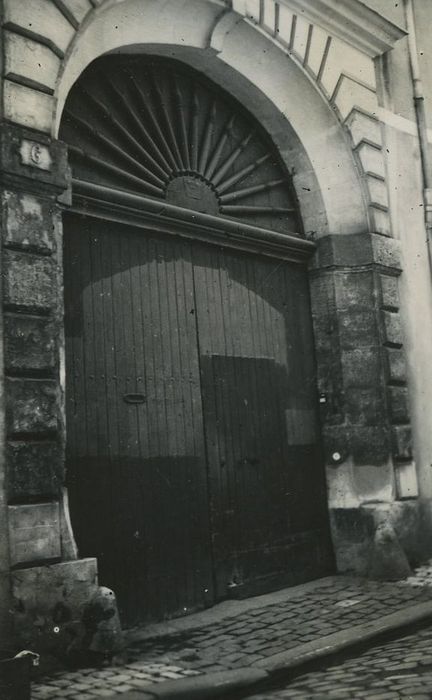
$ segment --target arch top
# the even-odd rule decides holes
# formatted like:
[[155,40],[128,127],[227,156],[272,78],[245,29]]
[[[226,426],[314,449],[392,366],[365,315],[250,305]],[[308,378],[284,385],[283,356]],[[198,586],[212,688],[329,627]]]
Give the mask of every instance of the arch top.
[[[74,177],[78,180],[144,196],[200,212],[225,217],[281,233],[302,233],[301,223],[289,173],[283,165],[276,148],[258,122],[238,103],[196,71],[173,59],[144,55],[123,55],[110,54],[99,58],[86,69],[70,91],[63,114],[60,137],[69,147],[69,157]],[[86,110],[81,109],[85,100]]]
[[[333,36],[330,43],[326,31],[316,25],[304,24],[304,18],[289,11],[285,3],[249,2],[248,7],[268,8],[258,17],[262,23],[269,21],[268,9],[279,7],[280,29],[291,23],[292,50],[253,21],[232,11],[234,3],[215,0],[104,0],[81,0],[69,4],[71,16],[65,17],[55,26],[75,29],[67,33],[68,39],[57,37],[55,47],[62,43],[62,49],[53,51],[48,40],[38,45],[44,68],[43,89],[37,90],[35,76],[20,82],[14,79],[27,65],[20,48],[23,37],[17,33],[17,12],[12,13],[6,25],[8,41],[17,41],[16,52],[6,52],[12,57],[21,51],[21,61],[9,66],[13,80],[5,80],[5,110],[10,120],[46,131],[57,137],[64,104],[73,85],[88,65],[98,57],[111,53],[152,53],[177,59],[196,68],[224,88],[258,119],[271,137],[292,174],[306,233],[314,234],[363,232],[371,227],[379,231],[378,223],[370,220],[370,196],[364,186],[362,138],[375,126],[376,94],[370,57],[364,56],[362,76],[347,74],[341,56],[349,63],[352,49]],[[59,12],[57,4],[36,0],[31,4],[17,0],[26,16],[37,5],[41,14],[46,5],[51,4]],[[360,135],[357,107],[367,116]],[[306,41],[307,61],[301,60],[302,38]],[[355,143],[349,143],[354,133],[350,121],[355,122]],[[378,213],[382,219],[385,213],[379,201]],[[16,103],[23,105],[21,113],[17,113]],[[27,36],[24,43],[38,40]],[[320,64],[315,74],[310,67]],[[293,20],[297,29],[295,34],[292,29]],[[84,13],[86,2],[90,8]]]

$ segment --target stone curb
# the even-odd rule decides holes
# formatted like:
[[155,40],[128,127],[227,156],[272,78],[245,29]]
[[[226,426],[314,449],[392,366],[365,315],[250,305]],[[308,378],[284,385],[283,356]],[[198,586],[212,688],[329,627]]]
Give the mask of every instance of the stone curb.
[[[122,694],[122,698],[129,700],[202,700],[209,698],[222,698],[228,693],[249,688],[253,689],[259,684],[268,679],[269,673],[265,670],[246,667],[235,670],[211,672],[196,676],[167,681],[143,687],[143,692],[137,690]],[[117,694],[115,698],[120,699]]]
[[[135,682],[136,690],[122,694],[122,700],[204,700],[208,698],[219,698],[243,689],[258,690],[263,682],[279,674],[295,669],[297,674],[302,667],[322,658],[336,654],[353,647],[377,640],[387,634],[432,619],[432,601],[414,605],[383,617],[376,621],[354,626],[342,631],[331,634],[255,662],[253,667],[245,667],[235,670],[220,671],[148,685],[143,682],[142,691]],[[118,700],[119,696],[114,694],[109,700]]]

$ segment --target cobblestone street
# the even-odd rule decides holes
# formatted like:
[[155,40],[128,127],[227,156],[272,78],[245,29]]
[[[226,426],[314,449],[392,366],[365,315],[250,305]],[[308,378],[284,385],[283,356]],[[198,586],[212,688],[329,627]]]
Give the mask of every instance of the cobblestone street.
[[[432,589],[429,585],[428,570],[422,573],[422,585],[417,585],[420,579],[414,576],[411,581],[397,584],[376,582],[346,577],[333,577],[258,598],[231,603],[224,614],[224,605],[178,622],[164,623],[129,634],[128,660],[121,665],[100,669],[87,669],[55,674],[33,683],[32,699],[37,700],[54,700],[59,697],[74,700],[89,700],[114,694],[121,694],[133,689],[144,689],[152,683],[210,672],[252,667],[275,655],[338,632],[351,629],[359,625],[367,628],[380,618],[432,599]],[[403,649],[396,644],[394,651],[394,666],[398,666]],[[181,627],[182,622],[187,626],[183,631],[172,631],[175,624]],[[403,663],[421,663],[421,658],[415,659]],[[382,677],[375,677],[377,683],[384,682]],[[376,675],[383,669],[377,664]],[[375,688],[388,688],[386,684]],[[432,654],[427,653],[432,664]],[[343,676],[339,668],[339,680]],[[327,697],[321,694],[313,697]]]
[[432,696],[432,626],[415,634],[405,636],[395,641],[375,647],[360,655],[322,670],[306,674],[293,681],[285,688],[251,696],[249,700],[335,700],[343,698],[357,700],[430,700]]

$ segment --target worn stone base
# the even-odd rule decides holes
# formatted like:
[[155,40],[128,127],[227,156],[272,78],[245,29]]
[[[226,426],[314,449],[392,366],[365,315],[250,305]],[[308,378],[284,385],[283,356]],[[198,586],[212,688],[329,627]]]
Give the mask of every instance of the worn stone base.
[[97,559],[89,558],[49,565],[16,570],[12,572],[12,595],[14,610],[14,633],[17,645],[38,652],[41,656],[41,668],[52,666],[53,659],[65,659],[69,648],[82,633],[82,617],[83,609],[97,590]]
[[431,555],[426,543],[429,538],[424,537],[423,519],[421,515],[421,503],[417,500],[386,502],[388,503],[370,503],[354,508],[330,508],[330,515],[332,535],[338,573],[353,573],[366,576],[370,565],[374,536],[378,523],[387,522],[393,527],[399,542],[406,555],[411,566],[415,566]]

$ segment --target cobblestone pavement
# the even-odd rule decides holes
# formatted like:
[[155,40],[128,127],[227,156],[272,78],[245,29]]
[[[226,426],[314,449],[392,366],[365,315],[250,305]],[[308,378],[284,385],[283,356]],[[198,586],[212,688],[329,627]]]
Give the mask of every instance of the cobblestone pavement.
[[143,686],[143,680],[151,683],[203,672],[232,669],[252,665],[258,660],[359,624],[373,623],[377,618],[432,599],[431,579],[421,585],[383,583],[340,576],[322,580],[292,596],[288,590],[285,598],[274,593],[274,603],[271,596],[262,597],[264,604],[257,603],[246,609],[240,605],[241,611],[219,619],[213,615],[212,623],[182,632],[164,634],[136,641],[128,648],[128,661],[122,665],[99,670],[87,669],[80,671],[54,674],[33,684],[32,700],[52,700],[63,698],[86,700],[114,693],[123,693],[130,689]]
[[83,669],[78,671],[59,673],[32,685],[31,700],[53,700],[67,698],[74,700],[94,700],[95,698],[110,697],[114,694],[122,694],[133,689],[137,685],[142,686],[144,682],[151,684],[197,674],[199,672],[163,663],[153,663],[144,660],[127,663],[121,666],[99,669]]
[[305,674],[293,681],[285,688],[251,696],[249,700],[399,700],[430,700],[432,696],[432,627],[422,631],[379,646],[355,657],[322,670]]

